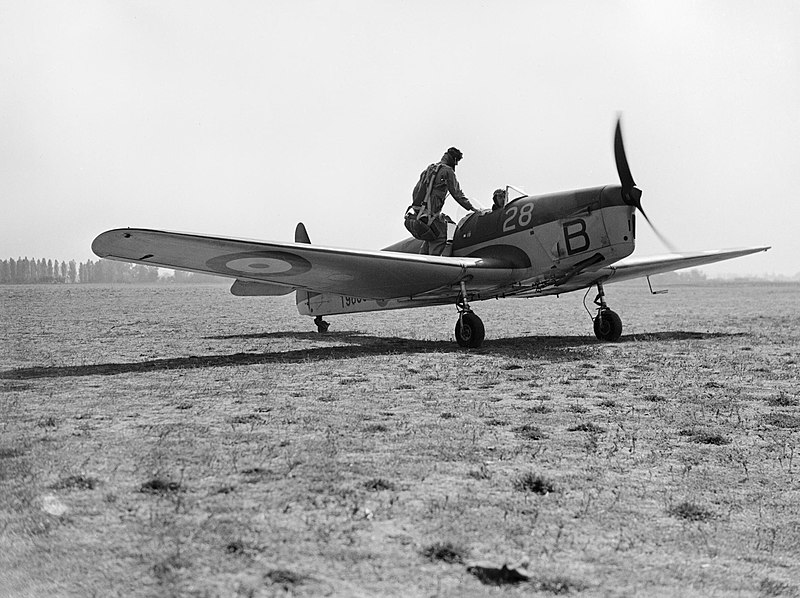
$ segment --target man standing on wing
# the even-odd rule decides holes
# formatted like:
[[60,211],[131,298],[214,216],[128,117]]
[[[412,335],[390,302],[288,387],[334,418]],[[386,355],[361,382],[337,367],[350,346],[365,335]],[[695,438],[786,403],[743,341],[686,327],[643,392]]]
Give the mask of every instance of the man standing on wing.
[[465,210],[479,212],[461,190],[455,174],[455,168],[462,157],[462,152],[452,146],[445,153],[439,163],[431,164],[422,172],[413,192],[413,202],[406,214],[405,226],[415,238],[425,241],[420,252],[422,254],[441,255],[447,244],[447,222],[453,222],[442,210],[448,192]]

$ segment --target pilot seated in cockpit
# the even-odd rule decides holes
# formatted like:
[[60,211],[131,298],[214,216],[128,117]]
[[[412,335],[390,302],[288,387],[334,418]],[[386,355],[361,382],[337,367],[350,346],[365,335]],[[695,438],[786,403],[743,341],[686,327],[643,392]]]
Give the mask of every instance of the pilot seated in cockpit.
[[507,200],[507,192],[504,188],[499,188],[494,191],[493,196],[493,202],[492,211],[496,211],[503,208]]

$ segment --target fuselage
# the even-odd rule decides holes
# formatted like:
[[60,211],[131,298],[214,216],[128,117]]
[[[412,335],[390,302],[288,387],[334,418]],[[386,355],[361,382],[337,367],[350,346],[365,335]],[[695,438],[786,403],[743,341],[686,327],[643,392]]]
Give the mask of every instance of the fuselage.
[[[486,267],[471,269],[467,287],[471,301],[507,296],[530,296],[568,281],[575,274],[610,265],[631,254],[635,247],[635,208],[624,202],[620,186],[606,186],[542,195],[516,198],[499,210],[468,214],[457,226],[453,240],[452,255],[458,257],[479,257]],[[380,300],[323,293],[298,296],[298,309],[305,314],[330,314],[403,308],[418,305],[451,303],[446,292],[419,296]],[[411,237],[384,249],[397,252],[419,253],[423,243]]]
[[478,257],[515,269],[515,279],[524,285],[553,284],[579,269],[607,266],[631,254],[635,247],[635,216],[633,207],[625,203],[619,186],[607,186],[536,196],[519,197],[496,211],[470,214],[460,222],[453,240],[453,256]]

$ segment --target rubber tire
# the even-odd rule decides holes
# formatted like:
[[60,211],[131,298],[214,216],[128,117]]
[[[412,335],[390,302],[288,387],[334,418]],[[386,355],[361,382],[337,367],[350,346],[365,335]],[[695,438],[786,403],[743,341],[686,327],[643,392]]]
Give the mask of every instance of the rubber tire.
[[483,322],[478,316],[471,312],[467,312],[456,322],[455,331],[455,337],[457,342],[461,347],[470,348],[476,348],[480,347],[485,337],[485,328]]
[[600,312],[594,320],[594,331],[598,340],[609,342],[615,342],[621,337],[622,331],[622,325],[621,318],[613,311],[607,309]]
[[314,320],[314,322],[317,326],[318,330],[318,333],[326,333],[330,325],[329,322],[323,320],[321,316],[317,316]]

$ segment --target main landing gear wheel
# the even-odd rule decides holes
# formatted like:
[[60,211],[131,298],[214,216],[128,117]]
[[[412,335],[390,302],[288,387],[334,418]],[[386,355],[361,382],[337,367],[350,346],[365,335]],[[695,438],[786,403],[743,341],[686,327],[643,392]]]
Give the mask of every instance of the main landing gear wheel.
[[322,316],[318,316],[314,318],[314,322],[317,326],[319,333],[323,333],[327,332],[330,325],[329,323],[323,320]]
[[609,309],[601,310],[594,319],[594,331],[597,338],[602,341],[613,342],[617,341],[620,337],[622,332],[622,323],[620,318],[617,313]]
[[456,306],[459,314],[459,318],[455,327],[455,335],[457,343],[462,347],[469,348],[476,348],[480,347],[485,337],[485,330],[484,325],[481,319],[471,311],[468,302],[468,295],[465,282],[460,282],[461,291],[456,302]]
[[593,325],[595,334],[598,340],[609,342],[614,342],[618,340],[622,333],[622,325],[621,318],[615,312],[608,308],[605,299],[604,289],[602,283],[597,282],[598,294],[594,301],[598,307],[596,316],[593,320]]
[[460,315],[455,327],[455,334],[456,340],[461,347],[470,348],[476,348],[480,347],[485,337],[485,328],[481,319],[471,311]]

